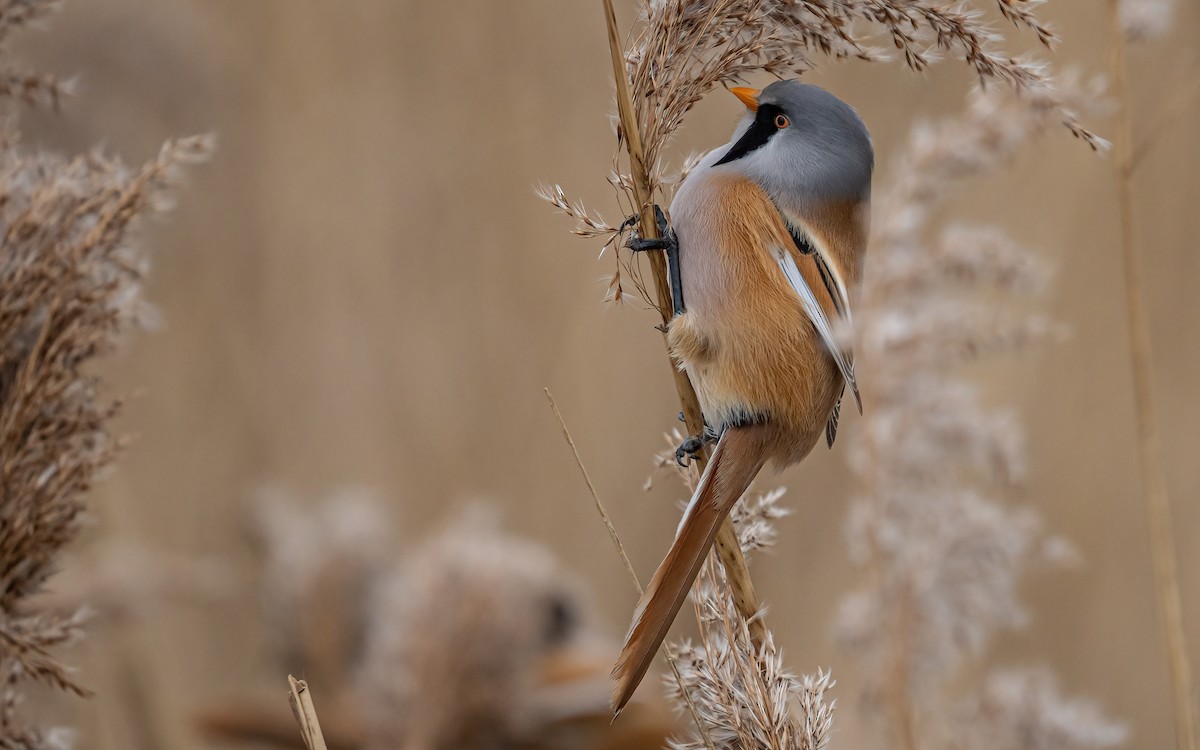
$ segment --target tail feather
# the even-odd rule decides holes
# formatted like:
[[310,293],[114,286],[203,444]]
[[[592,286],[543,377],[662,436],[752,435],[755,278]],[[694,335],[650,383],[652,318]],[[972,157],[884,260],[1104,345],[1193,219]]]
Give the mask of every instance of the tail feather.
[[610,703],[615,715],[620,713],[643,678],[684,601],[724,520],[765,463],[767,456],[767,425],[752,425],[727,428],[721,437],[684,516],[673,544],[643,594],[634,615],[633,623],[611,675],[617,683]]

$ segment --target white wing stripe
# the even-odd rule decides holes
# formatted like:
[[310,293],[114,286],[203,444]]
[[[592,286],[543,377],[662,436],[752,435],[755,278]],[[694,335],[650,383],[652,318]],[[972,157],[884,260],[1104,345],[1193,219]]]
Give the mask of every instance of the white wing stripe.
[[851,363],[847,360],[846,353],[839,343],[828,318],[817,300],[815,295],[802,276],[791,253],[781,249],[776,249],[776,260],[788,281],[799,296],[803,310],[812,322],[816,330],[829,351],[861,410],[860,398]]

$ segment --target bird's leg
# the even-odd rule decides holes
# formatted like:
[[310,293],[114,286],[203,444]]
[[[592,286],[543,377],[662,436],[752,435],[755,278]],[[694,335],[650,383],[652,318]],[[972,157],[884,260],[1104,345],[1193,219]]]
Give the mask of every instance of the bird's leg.
[[685,313],[685,307],[682,294],[678,240],[676,234],[670,227],[660,207],[656,204],[654,208],[659,237],[655,239],[645,239],[635,236],[630,239],[627,246],[635,252],[654,250],[663,250],[666,255],[673,310],[673,315],[679,315]]
[[690,436],[680,443],[676,450],[675,457],[678,465],[686,467],[691,460],[695,460],[699,451],[706,445],[716,443],[720,436],[711,426],[706,425],[701,435]]

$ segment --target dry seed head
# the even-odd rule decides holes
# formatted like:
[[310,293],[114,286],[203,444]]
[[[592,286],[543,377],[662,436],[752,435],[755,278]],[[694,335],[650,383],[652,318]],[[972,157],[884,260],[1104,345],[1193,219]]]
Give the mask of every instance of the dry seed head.
[[[0,472],[0,676],[0,746],[38,748],[62,744],[63,732],[44,732],[27,724],[17,713],[25,683],[32,679],[75,693],[84,693],[69,669],[50,654],[80,634],[80,616],[40,610],[29,598],[39,593],[59,565],[61,551],[77,534],[85,511],[83,497],[123,444],[108,428],[119,403],[102,394],[99,380],[89,372],[91,360],[112,350],[120,338],[148,318],[140,289],[147,258],[134,241],[137,220],[165,208],[180,165],[206,157],[210,145],[200,139],[170,142],[153,162],[134,170],[99,151],[71,159],[23,147],[16,128],[14,99],[56,105],[66,89],[55,77],[20,71],[7,64],[0,66],[0,106],[9,115],[0,126],[0,224],[5,227],[4,252],[0,260],[0,452],[5,456]],[[50,10],[53,3],[14,0],[0,5],[0,43]]]
[[832,724],[833,701],[825,701],[825,692],[834,685],[828,673],[799,677],[788,672],[769,632],[760,649],[753,645],[746,622],[739,614],[716,562],[711,557],[702,569],[692,594],[700,633],[698,642],[668,645],[673,658],[677,661],[681,681],[666,680],[668,696],[683,710],[685,689],[704,727],[704,736],[694,732],[690,737],[673,740],[670,746],[676,750],[702,750],[709,741],[716,750],[757,747],[785,750],[817,750],[827,744]]

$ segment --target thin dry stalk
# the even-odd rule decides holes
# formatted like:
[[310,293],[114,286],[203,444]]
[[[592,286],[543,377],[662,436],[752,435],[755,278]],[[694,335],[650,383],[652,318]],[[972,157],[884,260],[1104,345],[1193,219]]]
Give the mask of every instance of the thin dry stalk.
[[[551,393],[548,388],[543,388],[555,417],[558,421],[564,437],[572,451],[576,464],[583,476],[598,512],[639,596],[644,593],[644,589],[629,559],[619,535],[598,495],[579,454],[573,439]],[[666,647],[662,645],[661,650],[671,669],[681,697],[693,719],[706,748],[710,750],[716,750],[710,738],[705,724],[691,696],[675,658]]]
[[572,451],[575,462],[581,473],[592,497],[597,511],[639,595],[643,594],[643,588],[615,528],[607,512],[583,463],[573,438],[549,389],[543,388],[553,413],[559,424],[565,440]]
[[289,703],[300,729],[302,738],[308,750],[328,750],[307,683],[303,680],[298,680],[289,674],[288,678],[289,686]]
[[[653,238],[657,233],[650,196],[653,192],[650,173],[644,160],[641,134],[628,86],[623,54],[611,0],[603,0],[614,76],[616,82],[618,111],[630,163],[633,190],[640,218],[639,231],[642,237]],[[722,563],[739,612],[747,622],[754,642],[761,645],[767,632],[760,614],[760,606],[747,565],[731,521],[727,518],[722,524],[716,542],[716,551]],[[696,393],[687,375],[668,351],[668,358],[685,422],[690,434],[698,435],[704,432],[704,420]],[[652,251],[650,261],[658,308],[665,326],[669,321],[671,306],[664,253]],[[707,450],[697,455],[698,466],[702,471],[707,461]]]
[[1191,672],[1184,629],[1174,541],[1171,507],[1162,466],[1162,456],[1153,388],[1152,356],[1149,329],[1135,235],[1132,180],[1135,166],[1126,31],[1120,19],[1120,0],[1110,0],[1108,5],[1111,28],[1111,63],[1114,92],[1119,107],[1115,145],[1120,231],[1139,439],[1138,444],[1142,492],[1149,524],[1155,581],[1162,625],[1165,634],[1171,678],[1176,742],[1179,750],[1196,750],[1197,746]]

